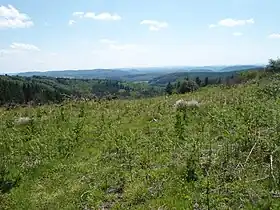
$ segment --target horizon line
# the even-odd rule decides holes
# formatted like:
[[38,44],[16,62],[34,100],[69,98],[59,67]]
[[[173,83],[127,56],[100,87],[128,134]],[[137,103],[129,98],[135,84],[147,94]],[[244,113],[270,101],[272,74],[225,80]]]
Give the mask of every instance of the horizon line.
[[139,67],[135,66],[129,67],[122,67],[104,68],[95,68],[89,69],[91,68],[85,69],[74,69],[76,68],[70,69],[64,69],[40,70],[35,70],[15,72],[0,72],[0,74],[18,74],[23,73],[42,72],[49,72],[68,71],[84,71],[103,70],[113,70],[130,69],[135,70],[139,69],[156,68],[179,68],[186,67],[190,68],[209,67],[220,67],[239,66],[245,66],[249,65],[256,66],[266,66],[266,64],[258,63],[260,64],[226,64],[208,65],[201,65],[203,66],[195,65],[181,65],[175,66],[177,65],[159,66],[145,66]]

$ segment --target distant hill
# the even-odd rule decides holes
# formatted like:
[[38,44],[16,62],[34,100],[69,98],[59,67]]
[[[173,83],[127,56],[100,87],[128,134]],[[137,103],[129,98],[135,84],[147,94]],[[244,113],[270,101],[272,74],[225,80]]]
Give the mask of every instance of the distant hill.
[[239,71],[253,69],[259,68],[263,68],[263,66],[251,65],[238,65],[234,66],[229,66],[222,69],[220,71],[226,72],[227,70],[227,72],[232,71]]
[[[182,72],[178,72],[162,75],[153,79],[149,81],[149,84],[154,85],[161,85],[159,86],[165,85],[170,82],[172,83],[178,81],[176,80],[181,80],[187,77],[191,79],[196,79],[194,78],[198,77],[203,80],[204,79],[207,77],[211,80],[221,78],[221,79],[232,76],[236,75],[238,72],[242,71],[257,70],[255,71],[262,70],[264,69],[262,68],[256,68],[251,67],[253,68],[239,70],[233,71],[227,70],[225,67],[225,70],[217,71],[194,71]],[[231,68],[234,69],[236,68]]]
[[165,75],[174,73],[179,72],[185,72],[189,73],[193,75],[193,73],[198,74],[204,73],[227,72],[238,71],[240,70],[257,68],[260,66],[250,65],[236,65],[234,66],[191,66],[169,67],[156,67],[134,68],[129,68],[107,69],[80,70],[69,70],[53,71],[39,72],[37,71],[33,72],[29,72],[19,73],[16,75],[29,77],[32,76],[42,76],[53,77],[66,78],[89,79],[104,79],[124,81],[137,82],[145,82],[150,81],[162,76],[166,77]]
[[92,70],[71,70],[57,71],[35,72],[27,72],[16,74],[19,76],[28,76],[26,77],[35,76],[42,76],[53,77],[66,78],[87,79],[107,79],[111,80],[128,81],[148,81],[153,78],[162,75],[166,73],[167,72],[161,71],[163,72],[156,72],[152,71],[147,73],[136,69],[129,70],[111,69],[96,69]]
[[84,78],[105,79],[111,78],[109,79],[115,78],[117,79],[125,75],[129,72],[121,70],[103,69],[96,69],[94,70],[72,70],[56,71],[36,72],[30,72],[20,73],[17,75],[22,76],[35,76],[33,75],[40,76],[59,77],[65,77]]
[[197,68],[199,69],[195,69],[185,70],[183,68],[182,72],[188,72],[192,73],[199,72],[216,72],[214,70],[210,69],[203,69]]

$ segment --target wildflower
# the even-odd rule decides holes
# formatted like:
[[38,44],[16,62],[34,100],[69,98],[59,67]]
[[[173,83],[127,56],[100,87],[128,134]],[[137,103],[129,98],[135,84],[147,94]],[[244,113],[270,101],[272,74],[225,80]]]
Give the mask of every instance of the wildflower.
[[15,124],[18,125],[26,125],[30,123],[31,123],[31,118],[27,117],[22,117],[18,118],[16,121],[15,119]]
[[195,100],[187,101],[186,101],[182,99],[181,99],[177,101],[176,102],[174,105],[177,110],[187,109],[185,108],[189,107],[191,108],[195,107],[199,107],[200,106],[199,102]]
[[174,105],[177,110],[179,110],[185,108],[187,106],[187,102],[185,100],[181,99],[179,101],[178,99]]
[[187,106],[192,107],[199,107],[200,106],[199,102],[195,100],[190,100],[192,101],[187,101]]

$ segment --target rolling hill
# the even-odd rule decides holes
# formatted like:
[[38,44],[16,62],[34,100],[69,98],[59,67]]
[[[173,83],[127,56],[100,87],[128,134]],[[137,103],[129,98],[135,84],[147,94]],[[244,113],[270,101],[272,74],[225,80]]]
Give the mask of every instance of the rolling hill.
[[260,68],[264,68],[264,66],[258,65],[234,65],[236,66],[231,66],[225,67],[219,71],[225,72],[236,71],[242,71],[247,70]]
[[[226,70],[230,68],[225,68],[224,70],[216,71],[205,71],[201,70],[197,71],[178,72],[162,75],[158,77],[154,78],[149,81],[149,84],[156,85],[161,85],[159,86],[165,85],[170,82],[172,83],[178,81],[176,80],[181,80],[187,77],[191,79],[196,79],[194,78],[198,77],[203,80],[204,79],[207,77],[211,80],[212,79],[216,79],[220,78],[223,79],[227,77],[234,76],[240,72],[243,71],[247,71],[251,70],[256,71],[263,70],[263,68],[256,68],[251,67],[253,68],[238,70],[239,71],[234,71]],[[233,67],[230,69],[238,69],[237,67]]]
[[22,76],[35,76],[33,75],[39,76],[58,77],[62,78],[63,77],[71,78],[88,79],[105,79],[125,81],[140,82],[144,81],[146,82],[154,79],[155,78],[174,73],[179,72],[199,72],[201,76],[201,74],[205,72],[208,76],[208,73],[215,73],[212,75],[216,76],[216,72],[232,71],[236,71],[256,68],[260,66],[248,65],[238,65],[236,66],[197,66],[191,67],[193,66],[171,67],[157,67],[135,68],[130,68],[108,69],[104,69],[82,70],[65,70],[61,71],[29,72],[18,73],[17,75]]

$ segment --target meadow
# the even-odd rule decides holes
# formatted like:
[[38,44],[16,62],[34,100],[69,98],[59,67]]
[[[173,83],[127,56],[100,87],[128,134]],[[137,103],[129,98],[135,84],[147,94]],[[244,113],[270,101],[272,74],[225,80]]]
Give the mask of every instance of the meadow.
[[[59,105],[48,105],[18,108],[12,110],[0,109],[0,190],[0,209],[118,209],[272,209],[280,209],[280,105],[279,76],[275,75],[271,78],[230,87],[218,86],[206,87],[192,93],[135,100],[90,101],[78,102],[66,101]],[[174,106],[175,102],[181,98],[187,100],[198,100],[200,107],[189,106],[177,111]],[[14,122],[20,117],[28,117],[32,120],[27,124]]]

